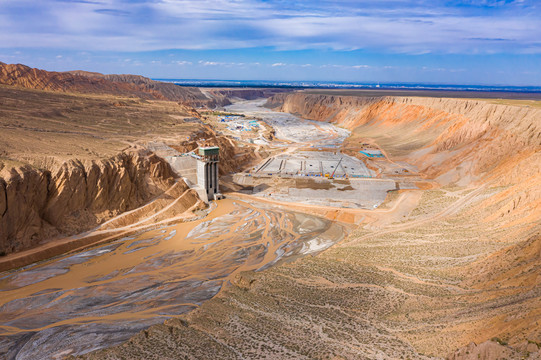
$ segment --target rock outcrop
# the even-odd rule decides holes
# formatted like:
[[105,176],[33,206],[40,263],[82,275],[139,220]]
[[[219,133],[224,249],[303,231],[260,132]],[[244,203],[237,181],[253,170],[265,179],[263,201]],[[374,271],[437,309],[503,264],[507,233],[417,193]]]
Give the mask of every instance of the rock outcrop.
[[[76,234],[95,227],[104,221],[124,212],[138,207],[164,192],[175,184],[174,175],[170,167],[164,160],[149,152],[140,150],[132,150],[106,160],[83,163],[75,160],[65,163],[57,169],[51,171],[38,169],[28,166],[5,168],[0,172],[0,253],[7,254],[30,248],[51,237]],[[180,191],[187,190],[185,183]]]

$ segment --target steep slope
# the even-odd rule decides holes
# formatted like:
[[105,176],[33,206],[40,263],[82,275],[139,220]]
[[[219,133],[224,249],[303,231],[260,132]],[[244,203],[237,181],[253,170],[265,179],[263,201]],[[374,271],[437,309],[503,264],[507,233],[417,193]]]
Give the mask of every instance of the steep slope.
[[[71,160],[53,172],[35,169],[29,166],[13,167],[5,167],[0,173],[0,253],[7,254],[27,249],[55,236],[65,236],[80,233],[95,227],[104,221],[121,213],[140,206],[169,189],[175,183],[173,173],[169,165],[162,159],[151,153],[141,150],[131,150],[106,160],[82,162]],[[183,184],[185,191],[187,186]]]

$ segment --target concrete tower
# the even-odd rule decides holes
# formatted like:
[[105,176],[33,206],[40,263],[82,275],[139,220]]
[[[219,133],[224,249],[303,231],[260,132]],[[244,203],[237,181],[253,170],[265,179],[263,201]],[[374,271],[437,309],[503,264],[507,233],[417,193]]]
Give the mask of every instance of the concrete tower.
[[219,147],[205,147],[199,149],[199,158],[197,162],[197,183],[204,188],[206,192],[208,201],[221,198],[221,194],[219,193],[218,174],[219,151]]

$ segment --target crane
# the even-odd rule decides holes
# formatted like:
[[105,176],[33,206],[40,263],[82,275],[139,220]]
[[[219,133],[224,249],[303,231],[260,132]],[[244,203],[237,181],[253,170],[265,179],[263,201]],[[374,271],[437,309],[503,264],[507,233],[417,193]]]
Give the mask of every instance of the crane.
[[333,179],[334,177],[334,175],[337,169],[340,165],[343,159],[344,158],[341,158],[338,163],[336,167],[330,177],[330,179]]

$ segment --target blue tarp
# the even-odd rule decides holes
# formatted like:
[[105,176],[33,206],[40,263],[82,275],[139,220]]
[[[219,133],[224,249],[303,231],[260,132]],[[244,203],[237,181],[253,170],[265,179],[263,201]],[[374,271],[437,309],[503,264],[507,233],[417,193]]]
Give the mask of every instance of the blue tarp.
[[359,152],[368,157],[372,158],[376,157],[380,158],[384,157],[384,155],[380,153],[375,153],[373,154],[362,151],[359,151]]

